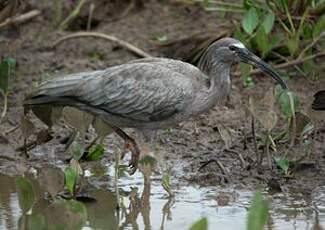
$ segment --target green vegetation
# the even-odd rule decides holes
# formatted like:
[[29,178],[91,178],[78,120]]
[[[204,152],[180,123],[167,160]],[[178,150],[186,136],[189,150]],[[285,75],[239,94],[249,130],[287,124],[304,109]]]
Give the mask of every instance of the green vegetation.
[[[235,28],[232,32],[236,38],[242,41],[245,45],[263,58],[271,60],[281,68],[288,67],[294,67],[299,74],[314,79],[321,75],[320,69],[313,60],[317,57],[325,56],[324,49],[324,39],[322,39],[325,35],[325,0],[299,0],[295,1],[281,0],[262,1],[258,0],[243,0],[242,4],[236,3],[229,3],[224,1],[206,0],[194,0],[191,2],[200,2],[206,10],[232,13],[234,26],[229,28]],[[250,68],[241,66],[241,70],[244,74],[244,83],[248,86],[253,86],[252,79],[250,75]],[[293,71],[292,76],[297,74]],[[229,19],[228,23],[233,23]]]
[[8,95],[10,91],[10,80],[13,76],[15,72],[16,62],[16,60],[12,58],[6,58],[0,62],[0,92],[3,97],[3,107],[2,112],[0,116],[0,125],[2,121],[2,120],[5,116],[7,112],[8,106]]
[[266,223],[267,223],[269,215],[268,208],[268,202],[265,200],[260,192],[257,192],[254,197],[250,206],[247,218],[247,230],[263,230]]

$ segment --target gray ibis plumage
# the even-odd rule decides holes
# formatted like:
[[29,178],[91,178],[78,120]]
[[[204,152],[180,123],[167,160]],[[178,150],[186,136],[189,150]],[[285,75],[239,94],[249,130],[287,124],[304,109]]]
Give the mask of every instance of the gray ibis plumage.
[[197,67],[182,61],[164,58],[148,58],[140,59],[124,64],[98,71],[79,73],[56,78],[40,84],[38,88],[26,99],[25,106],[49,105],[54,106],[71,106],[90,113],[101,118],[112,127],[117,134],[133,145],[131,165],[136,170],[139,152],[136,142],[120,129],[124,127],[141,129],[143,132],[171,127],[194,116],[198,115],[223,102],[230,92],[231,84],[230,74],[231,66],[241,61],[255,66],[277,81],[283,88],[287,88],[286,84],[272,68],[251,52],[238,40],[231,38],[223,38],[211,44],[201,57]]

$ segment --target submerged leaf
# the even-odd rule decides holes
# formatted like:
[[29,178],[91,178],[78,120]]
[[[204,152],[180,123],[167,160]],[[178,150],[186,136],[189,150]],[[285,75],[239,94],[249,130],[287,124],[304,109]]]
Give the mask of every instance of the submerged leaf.
[[153,157],[149,155],[147,155],[143,157],[139,160],[139,164],[146,165],[154,166],[156,164],[157,160]]
[[16,179],[16,184],[18,191],[19,198],[19,202],[20,206],[24,213],[28,212],[32,207],[35,201],[35,192],[32,183],[27,179],[23,177],[19,177],[17,178]]
[[247,219],[247,229],[252,230],[263,230],[265,225],[267,222],[269,214],[268,209],[268,204],[266,200],[264,200],[262,194],[259,192],[257,192],[254,197],[250,207]]

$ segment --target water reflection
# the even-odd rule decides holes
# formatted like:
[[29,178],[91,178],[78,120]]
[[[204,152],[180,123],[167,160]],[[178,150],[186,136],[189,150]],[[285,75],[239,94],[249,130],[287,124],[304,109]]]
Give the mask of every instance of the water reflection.
[[[19,177],[15,178],[0,174],[0,230],[13,229],[145,229],[188,229],[193,222],[203,216],[208,217],[210,229],[245,229],[245,223],[248,205],[253,195],[252,191],[217,188],[198,188],[191,186],[181,186],[177,189],[175,198],[168,198],[161,188],[160,182],[155,177],[151,183],[142,183],[142,176],[139,172],[133,177],[127,177],[120,181],[121,209],[116,209],[117,202],[115,193],[109,190],[115,186],[110,185],[109,172],[99,177],[89,172],[87,179],[88,183],[85,187],[89,196],[95,198],[96,202],[83,203],[77,201],[54,198],[56,193],[62,191],[63,183],[62,179],[63,175],[59,169],[54,168],[38,171],[38,177]],[[271,217],[266,229],[323,229],[325,225],[325,213],[320,209],[315,208],[313,204],[320,206],[321,199],[316,197],[322,196],[323,192],[318,192],[311,197],[317,202],[309,201],[299,194],[279,193],[271,196],[266,194],[271,202]]]

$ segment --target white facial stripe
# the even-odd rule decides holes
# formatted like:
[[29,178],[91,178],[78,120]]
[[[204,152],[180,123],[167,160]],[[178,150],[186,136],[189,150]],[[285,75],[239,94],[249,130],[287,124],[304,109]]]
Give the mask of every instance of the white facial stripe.
[[245,48],[245,46],[241,43],[236,43],[232,45],[235,46],[239,48]]

